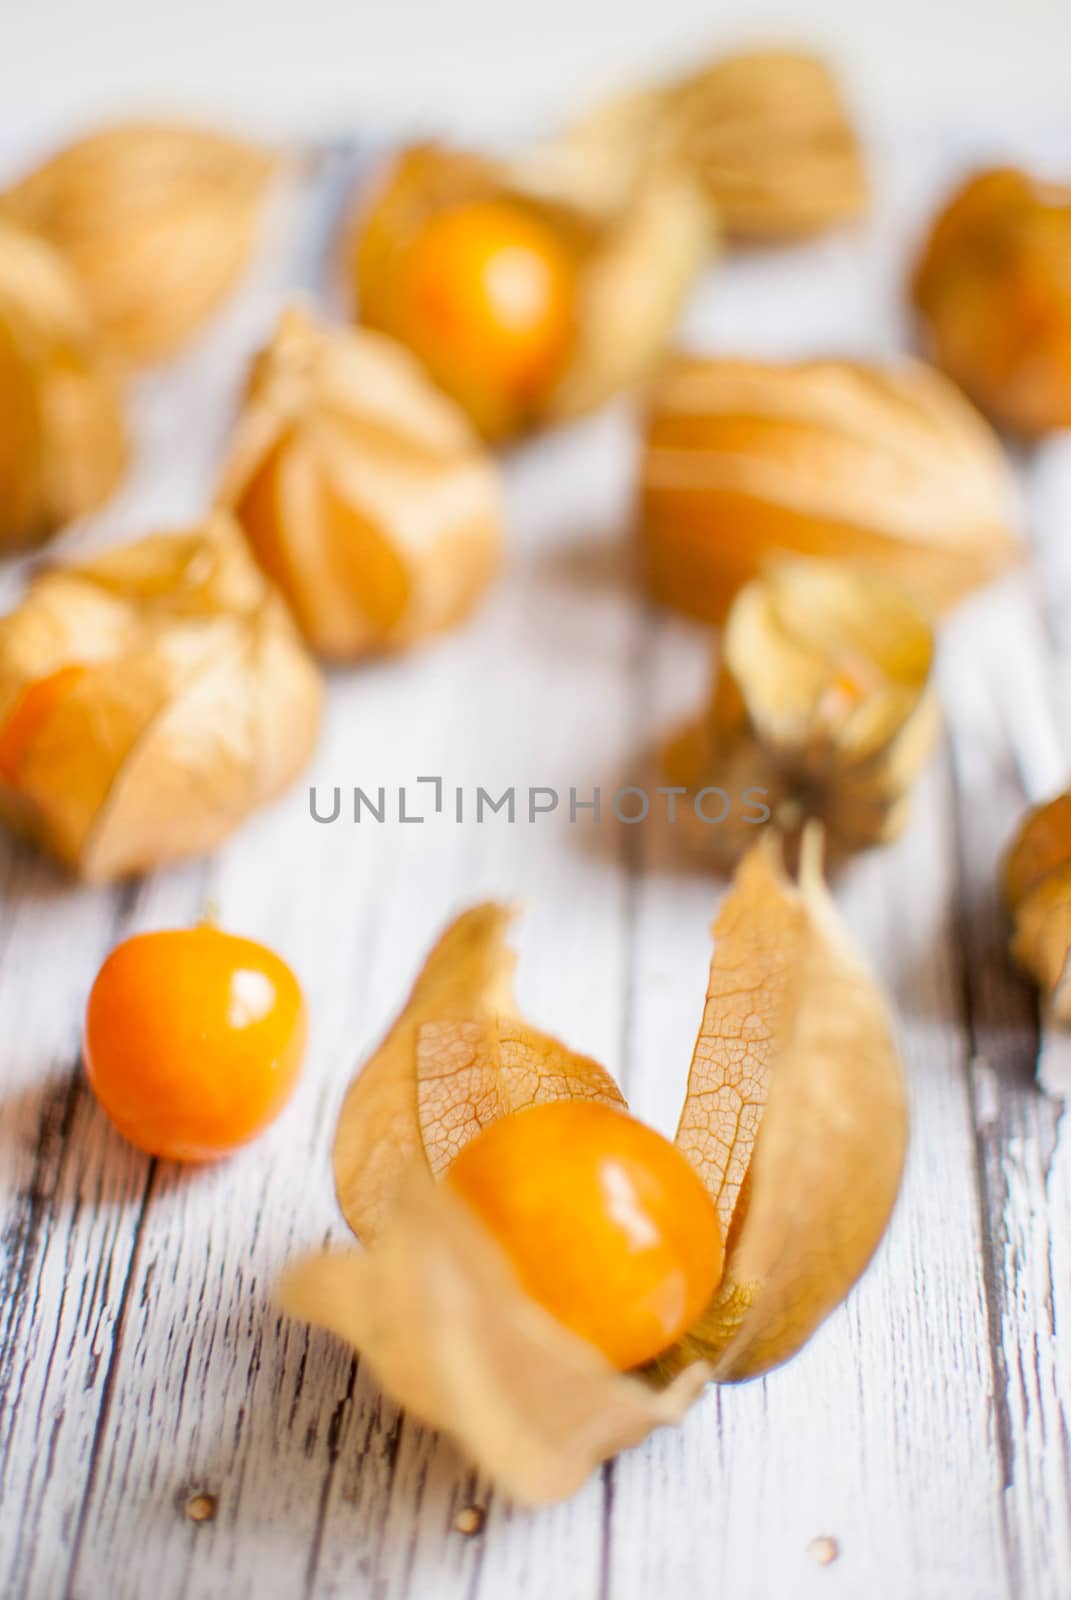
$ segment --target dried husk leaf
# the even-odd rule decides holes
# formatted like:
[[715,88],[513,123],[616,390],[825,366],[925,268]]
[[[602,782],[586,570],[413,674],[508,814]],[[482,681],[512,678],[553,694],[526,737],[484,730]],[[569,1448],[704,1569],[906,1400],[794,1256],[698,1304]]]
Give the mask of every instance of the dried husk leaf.
[[514,958],[505,941],[511,914],[505,907],[486,903],[463,914],[447,929],[429,956],[402,1014],[349,1088],[339,1119],[333,1154],[335,1181],[342,1213],[365,1245],[375,1242],[389,1220],[408,1173],[416,1166],[438,1176],[478,1129],[510,1111],[551,1099],[584,1097],[623,1105],[619,1090],[603,1068],[534,1030],[517,1015],[511,985]]
[[914,275],[913,298],[926,323],[937,362],[999,423],[1031,438],[1071,424],[1071,187],[1050,183],[1014,169],[996,169],[975,175],[952,196],[937,218]]
[[808,234],[855,217],[865,210],[869,198],[861,149],[848,117],[836,79],[825,62],[812,55],[787,51],[762,51],[722,59],[668,89],[664,109],[671,146],[703,180],[730,235],[748,238],[774,238]]
[[356,286],[359,320],[405,341],[407,320],[395,297],[399,260],[426,221],[437,212],[466,202],[502,199],[517,204],[550,225],[576,263],[575,345],[570,359],[544,392],[520,401],[510,397],[485,398],[478,410],[469,399],[471,418],[484,437],[495,441],[584,412],[646,380],[664,349],[691,286],[711,248],[715,234],[712,212],[697,183],[678,165],[658,160],[633,173],[613,197],[593,183],[575,181],[572,164],[559,171],[554,157],[536,153],[500,165],[438,146],[422,145],[403,151],[370,207],[355,217],[346,245],[347,273]]
[[457,919],[432,952],[402,1016],[347,1095],[335,1148],[335,1175],[347,1220],[370,1247],[364,1255],[342,1250],[307,1259],[286,1275],[281,1296],[289,1312],[330,1329],[358,1349],[390,1393],[424,1422],[447,1430],[483,1469],[520,1501],[543,1502],[573,1493],[596,1463],[682,1415],[711,1376],[708,1352],[724,1378],[745,1377],[786,1359],[851,1288],[876,1246],[895,1200],[907,1137],[904,1092],[884,1005],[845,935],[823,889],[814,834],[810,835],[799,889],[788,882],[768,838],[748,856],[718,919],[710,983],[677,1141],[708,1187],[729,1237],[729,1273],[709,1311],[666,1359],[637,1376],[624,1376],[525,1295],[503,1251],[449,1187],[432,1183],[482,1125],[538,1099],[580,1094],[623,1104],[603,1070],[533,1031],[512,1014],[504,908],[483,905]]
[[805,840],[798,889],[787,882],[771,839],[763,839],[746,858],[717,921],[708,997],[677,1137],[678,1144],[697,1166],[726,1225],[728,1252],[722,1283],[711,1307],[658,1369],[668,1375],[700,1357],[710,1362],[719,1381],[754,1377],[794,1355],[858,1280],[884,1233],[899,1189],[907,1143],[906,1092],[887,1009],[876,984],[849,940],[823,884],[818,859],[820,837],[812,830]]
[[669,164],[650,171],[589,253],[580,280],[579,337],[573,359],[544,402],[544,418],[555,421],[582,415],[622,392],[633,390],[650,378],[714,240],[713,220],[689,175]]
[[0,780],[0,817],[35,840],[88,881],[110,880],[211,851],[254,809],[284,790],[306,764],[317,736],[323,695],[319,675],[302,646],[284,605],[249,558],[237,528],[221,513],[196,529],[146,538],[83,564],[49,569],[34,579],[22,604],[0,622],[0,728],[6,726],[29,690],[68,666],[83,669],[78,681],[51,707],[20,757],[18,771]]
[[721,621],[738,587],[762,570],[772,555],[800,554],[852,560],[888,571],[940,611],[1017,560],[1005,463],[998,441],[981,418],[946,379],[918,362],[885,369],[835,359],[793,364],[681,357],[669,364],[653,390],[641,481],[643,541],[649,586],[658,599],[702,620]]
[[591,109],[566,130],[525,157],[525,171],[550,192],[571,193],[593,208],[624,202],[640,174],[654,163],[677,169],[701,185],[727,236],[748,239],[773,239],[805,235],[853,218],[866,208],[868,193],[862,154],[833,74],[821,58],[789,51],[763,51],[722,58],[683,78],[618,94]]
[[1029,813],[1009,851],[1004,864],[1004,894],[1013,919],[1012,956],[1045,993],[1053,1020],[1064,1024],[1071,1023],[1071,793],[1066,793]]
[[571,1333],[522,1293],[507,1260],[467,1208],[444,1186],[432,1186],[426,1174],[416,1173],[400,1193],[381,1241],[368,1253],[338,1252],[308,1259],[289,1271],[281,1287],[281,1301],[290,1314],[324,1327],[358,1349],[385,1388],[423,1422],[447,1430],[496,1482],[517,1500],[536,1505],[573,1494],[599,1462],[636,1443],[659,1425],[679,1421],[708,1379],[708,1369],[696,1362],[659,1393],[641,1380],[616,1373],[596,1349]]
[[425,1023],[419,1031],[417,1048],[418,1116],[424,1152],[433,1176],[442,1176],[465,1145],[486,1125],[521,1109],[554,1100],[583,1099],[624,1107],[624,1099],[611,1077],[593,1060],[577,1055],[556,1040],[539,1032],[521,1019],[500,1014],[482,1022],[437,1021]]
[[[833,853],[844,854],[891,840],[906,823],[909,791],[933,745],[939,723],[938,702],[931,679],[935,638],[927,615],[906,592],[870,570],[833,562],[797,560],[778,563],[740,590],[727,619],[710,704],[700,719],[674,738],[664,755],[667,772],[693,799],[679,810],[691,840],[716,862],[731,864],[754,842],[761,802],[782,834],[794,841],[810,817],[824,822]],[[704,823],[700,815],[716,815],[693,801],[704,786],[725,790],[735,807],[723,823]]]
[[124,467],[127,454],[118,383],[94,331],[77,281],[49,244],[0,215],[0,551],[43,541],[75,518],[96,509],[115,487]]
[[629,89],[603,100],[556,134],[515,153],[507,165],[511,180],[523,192],[576,211],[581,215],[609,222],[631,204],[647,168],[656,165],[666,168],[672,164],[659,121],[666,101],[662,88]]
[[467,911],[450,926],[430,954],[401,1017],[347,1092],[333,1149],[336,1184],[344,1216],[369,1250],[314,1256],[288,1273],[280,1294],[290,1313],[328,1328],[360,1350],[385,1387],[426,1423],[447,1429],[498,1483],[519,1500],[535,1504],[571,1494],[600,1461],[644,1437],[656,1426],[679,1420],[710,1376],[700,1363],[661,1392],[616,1371],[597,1350],[565,1329],[524,1293],[509,1262],[485,1229],[449,1189],[432,1183],[480,1128],[503,1115],[547,1100],[581,1097],[624,1106],[620,1091],[601,1067],[534,1029],[516,1015],[511,989],[513,956],[504,943],[511,913],[490,903]]
[[456,624],[473,608],[498,568],[502,546],[502,504],[497,469],[457,406],[431,386],[414,360],[394,341],[365,329],[331,328],[294,307],[284,314],[273,339],[256,360],[219,492],[219,501],[236,515],[258,561],[286,596],[306,640],[326,656],[346,659],[407,646]]
[[276,162],[270,154],[249,144],[209,130],[159,122],[117,124],[73,143],[30,173],[0,198],[0,208],[48,238],[67,260],[81,280],[95,319],[112,348],[135,364],[155,362],[174,353],[222,303],[244,269],[256,238],[266,191]]

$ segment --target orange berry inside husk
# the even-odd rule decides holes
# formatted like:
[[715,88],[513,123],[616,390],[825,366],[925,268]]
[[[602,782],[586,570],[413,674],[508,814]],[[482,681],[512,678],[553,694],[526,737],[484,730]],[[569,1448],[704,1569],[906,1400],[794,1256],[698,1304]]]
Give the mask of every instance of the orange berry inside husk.
[[83,1052],[89,1081],[105,1113],[127,1139],[150,1154],[179,1161],[200,1162],[216,1159],[254,1137],[276,1117],[290,1097],[299,1076],[307,1035],[306,1008],[299,983],[284,961],[261,944],[205,926],[138,935],[117,947],[103,964],[88,999]]
[[19,697],[7,719],[0,728],[0,781],[17,787],[25,757],[46,724],[67,696],[85,676],[87,669],[83,664],[73,663],[62,667],[28,684]]
[[525,1291],[567,1328],[597,1348],[621,1371],[641,1365],[669,1347],[692,1325],[711,1300],[723,1270],[723,1241],[715,1207],[701,1180],[678,1149],[653,1130],[623,1112],[597,1102],[564,1100],[529,1108],[488,1125],[461,1152],[447,1173],[447,1183],[470,1207],[509,1258]]
[[393,296],[393,325],[387,330],[403,340],[424,363],[434,380],[467,409],[481,431],[495,435],[537,406],[564,367],[573,345],[576,309],[576,269],[573,255],[552,227],[518,204],[502,200],[488,200],[450,207],[430,216],[401,254]]

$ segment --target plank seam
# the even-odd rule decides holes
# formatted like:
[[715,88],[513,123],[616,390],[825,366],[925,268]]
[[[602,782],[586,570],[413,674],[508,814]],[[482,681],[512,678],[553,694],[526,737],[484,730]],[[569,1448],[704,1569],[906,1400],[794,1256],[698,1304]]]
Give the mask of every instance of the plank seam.
[[101,1392],[101,1402],[91,1444],[88,1469],[75,1527],[64,1600],[75,1600],[74,1586],[83,1538],[105,1434],[110,1415],[124,1332],[152,1191],[159,1166],[156,1157],[150,1159],[134,1229],[134,1235],[121,1290],[113,1340]]

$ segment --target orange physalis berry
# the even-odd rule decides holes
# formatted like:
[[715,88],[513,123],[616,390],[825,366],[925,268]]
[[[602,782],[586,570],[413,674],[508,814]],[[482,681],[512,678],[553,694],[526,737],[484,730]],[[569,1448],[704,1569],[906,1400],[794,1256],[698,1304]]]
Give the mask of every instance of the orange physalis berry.
[[64,698],[85,675],[87,669],[82,664],[69,664],[31,683],[22,691],[6,721],[0,728],[0,781],[12,786],[17,786],[24,758],[40,732]]
[[690,1327],[710,1301],[722,1273],[723,1243],[715,1207],[701,1180],[678,1149],[653,1130],[613,1107],[591,1101],[563,1100],[529,1108],[489,1124],[461,1152],[447,1173],[447,1183],[467,1202],[510,1259],[527,1293],[566,1327],[601,1350],[617,1368],[628,1369],[654,1358]]
[[296,1085],[307,1040],[306,1008],[300,987],[289,966],[262,944],[205,926],[139,935],[118,946],[105,961],[90,993],[85,1022],[85,1062],[90,1083],[107,1116],[132,1143],[153,1155],[189,1162],[212,1160],[251,1139],[279,1114]]
[[410,347],[440,385],[467,409],[481,431],[493,435],[509,430],[540,402],[565,364],[573,342],[576,292],[574,260],[554,230],[522,207],[507,201],[481,201],[449,208],[431,216],[401,256],[393,299],[392,332]]

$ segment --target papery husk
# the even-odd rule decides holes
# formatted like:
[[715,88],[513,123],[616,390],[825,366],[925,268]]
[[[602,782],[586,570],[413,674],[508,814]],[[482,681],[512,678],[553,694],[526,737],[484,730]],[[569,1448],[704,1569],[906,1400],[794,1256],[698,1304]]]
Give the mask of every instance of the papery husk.
[[996,422],[1031,438],[1071,424],[1071,187],[1043,181],[1015,169],[996,169],[975,175],[951,197],[936,219],[913,277],[913,297],[924,319],[937,361]]
[[[769,810],[768,820],[793,844],[810,818],[824,822],[831,851],[838,856],[892,840],[907,822],[909,791],[935,741],[939,725],[938,701],[932,680],[935,635],[927,613],[906,592],[871,570],[833,562],[799,560],[777,563],[738,593],[726,622],[710,703],[703,715],[671,740],[663,759],[670,781],[690,791],[677,808],[689,840],[720,865],[732,864],[754,842],[761,808]],[[722,789],[734,804],[729,816],[719,824],[700,820],[715,813],[693,797],[705,787]]]
[[1052,1019],[1060,1024],[1071,1024],[1071,793],[1066,793],[1033,810],[1027,816],[1009,850],[1004,863],[1004,893],[1013,921],[1011,952],[1017,963],[1032,977],[1045,994]]
[[60,256],[46,242],[0,215],[0,551],[42,542],[72,520],[97,508],[113,490],[125,466],[127,450],[118,383],[94,330],[79,285]]
[[636,389],[652,375],[715,235],[711,216],[703,207],[691,178],[670,164],[651,172],[604,234],[601,244],[588,255],[579,283],[579,337],[573,358],[545,401],[543,414],[548,421],[566,420],[591,411],[618,394]]
[[467,911],[449,927],[431,953],[398,1020],[351,1086],[341,1111],[332,1160],[343,1215],[368,1249],[364,1255],[338,1251],[303,1261],[284,1278],[280,1298],[290,1313],[327,1328],[357,1348],[387,1390],[423,1422],[446,1429],[510,1495],[529,1504],[554,1500],[574,1492],[600,1461],[645,1437],[654,1427],[679,1420],[710,1377],[700,1363],[663,1390],[617,1372],[599,1351],[567,1330],[526,1295],[501,1248],[449,1188],[433,1183],[482,1126],[529,1105],[578,1096],[624,1107],[618,1086],[598,1064],[538,1032],[516,1014],[511,982],[514,959],[505,942],[511,913],[492,903]]
[[281,600],[248,556],[237,528],[220,512],[191,530],[146,538],[84,563],[47,570],[34,579],[21,606],[0,621],[0,728],[6,726],[27,690],[68,665],[83,667],[83,675],[51,710],[19,761],[19,770],[0,783],[0,816],[89,881],[111,880],[213,850],[253,810],[286,789],[305,765],[316,742],[323,687]]
[[658,1367],[667,1376],[699,1358],[710,1363],[719,1382],[757,1376],[793,1356],[858,1280],[879,1244],[895,1204],[906,1154],[908,1127],[906,1092],[889,1013],[877,985],[847,935],[820,876],[820,832],[813,827],[804,838],[798,889],[786,880],[773,839],[763,839],[745,859],[717,921],[708,996],[676,1142],[697,1166],[723,1217],[728,1247],[723,1281],[709,1310]]
[[666,107],[673,147],[702,178],[730,235],[748,238],[779,238],[808,234],[851,219],[865,211],[869,195],[862,155],[836,80],[828,65],[817,56],[789,51],[761,51],[724,58],[669,88]]
[[488,1122],[523,1106],[560,1098],[593,1098],[622,1106],[624,1102],[612,1078],[594,1061],[577,1055],[520,1019],[512,993],[513,952],[505,944],[511,913],[501,905],[485,904],[466,912],[447,929],[429,956],[400,1017],[349,1088],[339,1119],[332,1158],[340,1209],[356,1235],[366,1244],[374,1243],[390,1217],[407,1174],[416,1166],[440,1177],[452,1157]]
[[[666,168],[672,164],[660,124],[665,98],[662,88],[631,88],[601,101],[563,129],[512,154],[507,168],[511,182],[522,192],[590,218],[610,222],[630,205],[648,166]],[[712,212],[712,220],[719,226],[721,219]]]
[[862,154],[835,78],[826,63],[810,54],[763,50],[719,59],[683,78],[622,92],[595,106],[562,132],[523,157],[526,173],[553,192],[570,192],[592,207],[624,203],[639,174],[655,163],[678,170],[702,186],[725,234],[732,238],[773,240],[803,236],[857,217],[867,207],[868,191]]
[[272,341],[256,360],[217,497],[238,518],[257,560],[284,593],[308,642],[323,655],[345,659],[407,646],[454,626],[474,607],[500,564],[502,546],[502,505],[497,469],[458,408],[430,384],[416,362],[394,341],[365,329],[331,328],[295,307],[285,312]]
[[540,1505],[575,1493],[599,1462],[639,1442],[657,1426],[679,1421],[707,1382],[709,1369],[696,1362],[661,1391],[614,1370],[594,1347],[575,1336],[523,1293],[504,1255],[462,1202],[419,1171],[397,1197],[389,1225],[377,1247],[363,1255],[348,1250],[309,1258],[289,1271],[280,1288],[281,1304],[292,1315],[327,1329],[357,1349],[383,1386],[420,1421],[448,1432],[504,1491],[520,1502]]
[[561,171],[537,154],[498,164],[439,146],[411,146],[397,159],[372,203],[353,219],[345,248],[347,277],[356,285],[358,319],[405,341],[405,320],[394,295],[400,259],[427,220],[439,211],[468,202],[502,200],[518,205],[550,227],[576,263],[575,339],[571,357],[541,395],[487,397],[478,409],[469,401],[471,419],[486,439],[496,441],[589,411],[620,392],[637,387],[649,377],[665,347],[688,293],[715,241],[712,210],[696,182],[676,164],[658,160],[630,174],[615,196],[573,178],[571,166]]
[[300,1262],[283,1280],[282,1301],[290,1313],[325,1327],[356,1347],[388,1391],[422,1421],[450,1432],[482,1470],[520,1501],[539,1503],[571,1494],[600,1461],[682,1415],[711,1377],[708,1353],[725,1379],[751,1375],[787,1358],[851,1288],[876,1246],[895,1200],[907,1137],[904,1089],[882,1000],[843,932],[821,883],[817,839],[810,835],[799,888],[788,882],[769,838],[749,855],[718,919],[709,988],[677,1141],[708,1187],[729,1238],[728,1274],[707,1314],[663,1360],[635,1375],[624,1375],[527,1297],[500,1246],[448,1185],[432,1183],[481,1126],[537,1100],[578,1094],[624,1104],[603,1069],[521,1024],[513,1012],[504,908],[481,905],[457,920],[434,949],[396,1026],[348,1092],[333,1159],[340,1201],[368,1252],[336,1251]]
[[0,196],[0,208],[48,238],[67,260],[81,280],[97,325],[115,351],[134,364],[157,362],[178,350],[225,299],[246,266],[253,247],[276,158],[249,143],[200,128],[152,121],[125,123],[103,129],[66,147]]
[[739,587],[765,567],[772,555],[799,554],[857,561],[892,574],[937,610],[945,609],[1019,558],[1019,544],[1012,534],[1008,475],[999,443],[981,418],[944,377],[919,362],[884,369],[836,359],[793,364],[682,356],[669,364],[653,389],[641,478],[642,535],[648,585],[658,599],[694,617],[720,622]]

